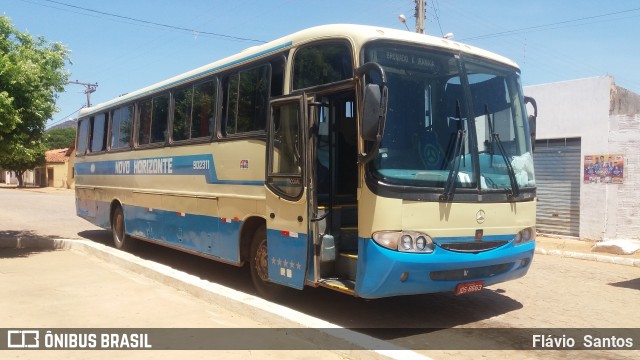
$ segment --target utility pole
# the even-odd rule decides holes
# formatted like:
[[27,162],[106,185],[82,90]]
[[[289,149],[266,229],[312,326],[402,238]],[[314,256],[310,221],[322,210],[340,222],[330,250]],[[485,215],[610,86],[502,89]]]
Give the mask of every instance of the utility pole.
[[80,82],[76,80],[77,81],[69,81],[68,84],[76,84],[84,86],[85,88],[84,92],[87,96],[87,107],[90,107],[91,105],[90,97],[91,93],[95,92],[98,85],[98,83],[93,84],[89,83]]
[[425,32],[425,26],[424,24],[426,16],[426,0],[414,0],[416,4],[415,11],[416,24],[415,28],[415,32],[417,33],[424,34]]

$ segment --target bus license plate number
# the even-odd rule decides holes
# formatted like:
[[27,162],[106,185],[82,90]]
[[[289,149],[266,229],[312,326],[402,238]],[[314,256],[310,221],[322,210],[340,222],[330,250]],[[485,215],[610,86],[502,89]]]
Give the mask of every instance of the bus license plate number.
[[459,283],[456,287],[455,290],[455,295],[461,295],[481,291],[484,285],[484,281],[472,281],[470,282]]

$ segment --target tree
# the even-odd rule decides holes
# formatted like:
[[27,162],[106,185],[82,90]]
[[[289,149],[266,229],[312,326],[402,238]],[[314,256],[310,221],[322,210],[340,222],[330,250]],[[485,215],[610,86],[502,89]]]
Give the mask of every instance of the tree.
[[56,110],[55,103],[58,93],[64,91],[64,86],[67,82],[69,74],[65,69],[65,65],[69,62],[68,51],[61,43],[49,43],[42,37],[35,38],[28,34],[18,31],[7,17],[0,15],[0,167],[15,171],[19,181],[19,186],[23,186],[22,176],[25,171],[42,164],[44,157],[45,124]]
[[43,143],[32,142],[26,146],[19,144],[9,148],[5,154],[0,154],[0,162],[3,168],[14,171],[18,180],[18,187],[24,187],[23,176],[25,172],[43,164],[45,160],[44,154],[46,150]]
[[46,132],[45,143],[47,150],[60,149],[70,147],[70,145],[74,143],[76,135],[76,128],[55,128],[57,129],[52,129]]

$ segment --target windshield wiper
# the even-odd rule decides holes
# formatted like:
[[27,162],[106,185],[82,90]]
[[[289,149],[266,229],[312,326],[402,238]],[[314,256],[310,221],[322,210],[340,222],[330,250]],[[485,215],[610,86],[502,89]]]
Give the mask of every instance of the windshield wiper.
[[459,124],[461,125],[456,134],[453,157],[453,161],[452,166],[448,175],[447,181],[444,188],[444,192],[440,195],[439,200],[442,201],[447,201],[452,200],[455,192],[456,179],[458,176],[461,159],[460,159],[462,151],[464,141],[463,141],[466,134],[466,130],[464,130],[462,124],[462,120],[460,110],[460,105],[459,101],[456,101],[456,114],[458,118]]
[[492,143],[495,139],[495,142],[498,146],[498,148],[505,163],[509,177],[511,186],[511,189],[504,188],[508,191],[508,198],[511,199],[515,197],[519,196],[519,187],[516,179],[515,172],[510,162],[507,157],[502,141],[501,141],[498,133],[494,131],[492,124],[492,120],[489,111],[488,105],[485,105],[485,110],[489,121],[490,127],[491,137]]
[[[485,116],[487,117],[487,121],[489,128],[489,133],[493,135],[494,133],[493,123],[492,119],[490,115],[488,104],[485,104]],[[493,168],[493,157],[494,153],[493,148],[493,136],[491,136],[490,141],[488,145],[488,149],[487,149],[490,155],[490,167]]]

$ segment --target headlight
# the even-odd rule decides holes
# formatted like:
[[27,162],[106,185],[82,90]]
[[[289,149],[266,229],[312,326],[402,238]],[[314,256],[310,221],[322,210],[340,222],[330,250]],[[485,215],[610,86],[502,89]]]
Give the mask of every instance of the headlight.
[[380,245],[389,249],[405,252],[410,252],[431,253],[434,249],[434,244],[430,236],[422,233],[411,231],[380,231],[372,234],[372,239]]
[[380,231],[373,234],[372,237],[375,242],[382,246],[393,250],[397,250],[400,236],[401,232],[393,231]]
[[400,244],[402,249],[403,250],[411,250],[413,247],[413,240],[411,236],[406,234],[402,235]]
[[535,239],[536,235],[535,227],[529,227],[520,231],[515,235],[514,239],[514,243],[515,245],[519,245],[525,243],[536,240]]

